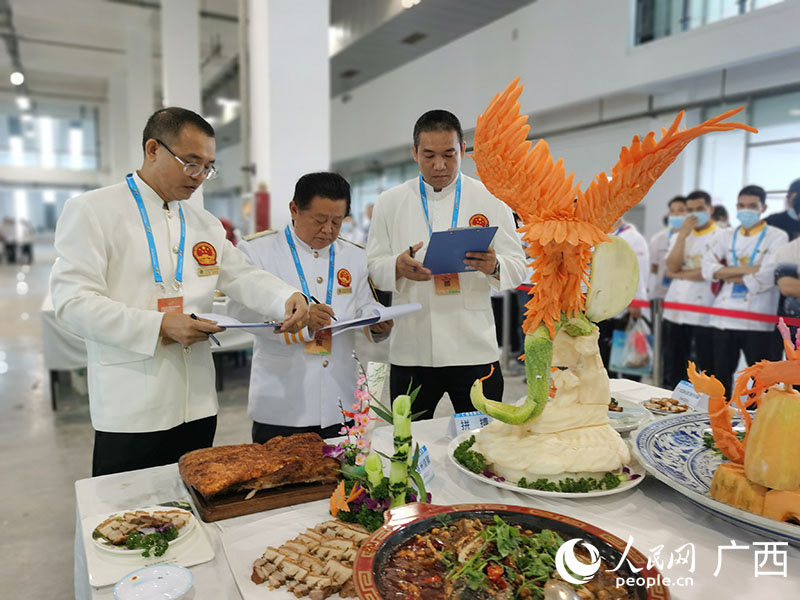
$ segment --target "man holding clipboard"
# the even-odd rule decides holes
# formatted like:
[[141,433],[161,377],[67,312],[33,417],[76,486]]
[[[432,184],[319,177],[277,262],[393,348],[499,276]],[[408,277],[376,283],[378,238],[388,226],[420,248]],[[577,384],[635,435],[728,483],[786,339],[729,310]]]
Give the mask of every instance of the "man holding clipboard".
[[[494,364],[495,372],[483,385],[488,396],[501,399],[503,390],[489,289],[503,290],[516,288],[525,278],[525,256],[516,234],[511,209],[490,194],[480,182],[461,173],[461,162],[466,149],[459,120],[449,111],[433,110],[421,116],[415,126],[412,153],[419,166],[420,175],[380,195],[375,205],[367,245],[369,272],[377,288],[394,293],[396,303],[420,302],[423,309],[397,322],[390,344],[391,380],[390,385],[392,398],[406,392],[410,381],[422,386],[414,410],[426,410],[425,418],[431,418],[442,395],[447,391],[457,412],[472,410],[469,398],[469,388],[476,378],[486,376]],[[486,252],[467,252],[462,262],[473,270],[467,272],[435,274],[423,265],[431,236],[434,232],[465,227],[498,227],[493,239]]]

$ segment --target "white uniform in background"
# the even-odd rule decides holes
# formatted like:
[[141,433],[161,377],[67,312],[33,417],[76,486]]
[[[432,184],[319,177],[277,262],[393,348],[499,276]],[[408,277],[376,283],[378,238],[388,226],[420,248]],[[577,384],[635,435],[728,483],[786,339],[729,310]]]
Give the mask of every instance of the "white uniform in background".
[[[202,341],[186,349],[178,343],[162,344],[159,334],[163,314],[157,311],[158,299],[164,296],[155,284],[147,238],[137,204],[125,182],[78,195],[67,202],[56,227],[55,246],[58,256],[51,273],[51,292],[57,319],[64,326],[86,340],[91,420],[95,430],[116,433],[134,433],[166,430],[183,423],[215,415],[218,410],[213,363],[209,345]],[[149,219],[160,266],[168,296],[183,296],[183,313],[211,312],[215,288],[249,305],[259,307],[274,318],[283,318],[286,300],[298,290],[248,264],[242,254],[225,239],[225,230],[216,216],[185,201],[166,204],[138,175],[133,175]],[[173,290],[181,235],[179,205],[185,216],[185,242],[182,291]]]
[[648,269],[649,275],[649,279],[648,288],[651,300],[659,299],[663,300],[666,296],[670,281],[666,277],[666,260],[671,242],[675,235],[675,231],[671,228],[667,227],[656,234],[651,238],[649,246],[649,253],[651,261],[651,265],[657,265],[657,273],[652,273],[652,268]]
[[[713,252],[717,236],[721,230],[717,228],[716,224],[712,221],[700,231],[694,229],[685,241],[684,252],[684,260],[681,270],[694,270],[702,267],[704,257]],[[678,278],[671,281],[665,300],[671,302],[704,306],[711,306],[714,300],[711,282],[705,279],[701,281],[696,281]],[[664,309],[664,319],[676,324],[689,325],[710,326],[711,315],[696,312],[680,311],[672,309]],[[678,239],[676,234],[672,238],[669,248],[670,252]]]
[[[500,268],[499,279],[480,272],[464,272],[459,274],[460,294],[436,295],[434,280],[420,282],[395,278],[395,267],[397,256],[422,240],[425,244],[414,258],[423,263],[430,235],[420,195],[418,177],[380,194],[375,205],[367,245],[370,274],[377,289],[394,292],[393,305],[419,302],[423,309],[396,321],[390,341],[390,362],[395,365],[434,367],[487,364],[498,360],[499,354],[490,299],[490,289],[501,290],[516,288],[526,277],[526,259],[515,230],[514,220],[510,208],[492,196],[478,180],[463,175],[457,227],[476,225],[499,226],[491,246],[495,249]],[[457,179],[437,193],[425,182],[432,231],[443,231],[451,227]]]
[[[356,364],[352,356],[356,335],[368,330],[348,330],[333,337],[331,354],[306,354],[306,343],[314,338],[307,328],[296,334],[276,334],[270,329],[252,329],[256,336],[252,362],[247,414],[256,422],[273,425],[296,427],[320,425],[323,429],[342,421],[338,400],[348,411],[353,401],[356,378]],[[332,307],[339,321],[365,316],[382,307],[374,298],[368,278],[366,254],[363,248],[341,238],[334,242],[334,262],[331,301],[326,300],[330,268],[330,246],[316,251],[299,239],[290,226],[296,249],[311,296]],[[251,263],[300,288],[301,283],[284,230],[278,231],[271,230],[249,236],[237,246]],[[236,302],[231,302],[229,315],[246,322],[260,321],[265,319]]]
[[650,263],[650,256],[647,242],[635,226],[629,223],[625,223],[612,233],[618,236],[627,242],[635,252],[639,268],[639,281],[634,299],[639,300],[648,301],[648,290],[647,286]]
[[[709,281],[713,280],[713,274],[723,266],[722,259],[729,266],[741,266],[756,265],[760,267],[757,273],[743,276],[743,284],[724,283],[713,304],[714,308],[720,308],[776,315],[780,293],[774,279],[774,272],[777,261],[776,252],[788,243],[787,233],[764,223],[746,235],[741,227],[721,229],[716,234],[712,250],[703,257],[702,268],[703,277]],[[710,326],[723,329],[771,332],[775,327],[774,323],[754,321],[714,315],[710,320]],[[735,236],[736,261],[734,258],[732,244]],[[757,251],[753,259],[753,253],[757,246]]]

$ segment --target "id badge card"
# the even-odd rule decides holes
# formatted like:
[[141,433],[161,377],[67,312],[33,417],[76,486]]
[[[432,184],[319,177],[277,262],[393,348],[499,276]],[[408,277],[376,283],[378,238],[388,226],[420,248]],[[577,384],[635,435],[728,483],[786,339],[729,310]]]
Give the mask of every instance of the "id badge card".
[[662,280],[662,284],[661,285],[666,288],[670,286],[672,279],[668,277],[664,276]]
[[731,294],[731,298],[736,299],[742,299],[747,297],[748,289],[746,285],[742,283],[733,283],[733,289]]
[[332,348],[332,333],[331,329],[325,329],[316,331],[315,339],[305,344],[305,351],[307,354],[322,355],[326,355],[331,354]]
[[458,273],[449,273],[447,274],[440,274],[434,275],[435,290],[437,295],[441,295],[460,294],[460,286]]
[[183,313],[183,296],[177,296],[175,297],[164,297],[158,299],[157,304],[158,312],[167,313]]

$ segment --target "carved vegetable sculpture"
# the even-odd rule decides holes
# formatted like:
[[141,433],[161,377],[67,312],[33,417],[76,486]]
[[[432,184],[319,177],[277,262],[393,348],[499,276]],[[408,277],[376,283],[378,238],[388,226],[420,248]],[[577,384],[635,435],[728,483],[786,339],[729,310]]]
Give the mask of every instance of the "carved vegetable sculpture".
[[[525,224],[521,227],[534,270],[531,294],[523,327],[526,333],[525,350],[528,396],[522,406],[510,406],[484,398],[480,380],[473,385],[471,397],[476,408],[505,423],[522,424],[538,417],[547,403],[554,338],[561,328],[572,337],[590,335],[597,329],[590,320],[599,321],[615,315],[629,304],[636,290],[638,279],[635,254],[624,241],[608,235],[619,218],[642,199],[653,184],[689,142],[706,133],[739,129],[755,132],[753,128],[743,124],[723,121],[742,109],[731,110],[689,129],[678,129],[684,113],[679,114],[657,142],[653,131],[642,139],[634,137],[630,146],[622,148],[619,159],[609,176],[600,172],[585,191],[567,175],[562,160],[554,162],[546,141],[540,140],[534,145],[527,138],[530,128],[517,100],[523,89],[516,78],[502,94],[497,95],[478,119],[474,140],[474,158],[480,178],[490,192],[510,206]],[[585,296],[582,291],[585,283],[590,292]]]
[[[783,333],[787,360],[774,362],[761,361],[743,370],[736,382],[731,400],[726,400],[724,387],[714,376],[698,373],[694,364],[689,362],[688,375],[696,390],[709,396],[708,408],[712,432],[717,447],[730,462],[721,464],[713,476],[710,495],[716,499],[751,512],[782,521],[800,522],[800,395],[792,386],[800,384],[800,352]],[[745,423],[745,437],[741,442],[732,431],[730,406],[735,407]],[[756,417],[752,419],[746,408],[758,407]]]

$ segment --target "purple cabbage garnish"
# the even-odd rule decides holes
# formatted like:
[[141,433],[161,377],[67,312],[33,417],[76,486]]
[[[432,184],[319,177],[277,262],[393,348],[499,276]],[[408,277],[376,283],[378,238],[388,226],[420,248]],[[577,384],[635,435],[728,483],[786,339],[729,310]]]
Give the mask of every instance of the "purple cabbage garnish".
[[340,444],[336,446],[326,445],[323,446],[323,456],[338,459],[342,457],[345,453],[345,451]]

